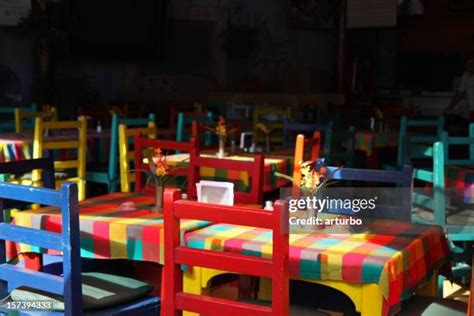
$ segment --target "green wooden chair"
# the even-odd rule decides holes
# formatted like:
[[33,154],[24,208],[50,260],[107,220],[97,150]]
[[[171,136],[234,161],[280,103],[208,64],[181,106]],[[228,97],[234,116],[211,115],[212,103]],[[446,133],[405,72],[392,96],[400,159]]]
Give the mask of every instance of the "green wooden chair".
[[[0,106],[0,132],[15,132],[15,109],[18,107],[10,107],[6,106],[6,107]],[[34,102],[32,105],[20,107],[22,111],[29,112],[38,112],[38,107]],[[27,129],[33,130],[34,126],[34,119],[29,120],[23,123],[23,127]]]
[[404,165],[413,163],[408,158],[408,154],[413,146],[417,146],[417,144],[431,144],[440,140],[442,131],[444,131],[445,123],[444,117],[440,117],[437,119],[408,119],[405,115],[401,119],[398,141],[398,145],[396,161],[395,165],[383,165],[383,169],[387,170],[402,169]]
[[[178,112],[177,123],[176,141],[181,142],[190,140],[191,132],[190,126],[194,120],[198,123],[209,124],[214,121],[214,116],[212,112],[203,113],[183,112]],[[203,133],[201,141],[202,141],[204,146],[210,146],[212,142],[212,133],[208,132]]]
[[149,114],[147,118],[122,118],[117,114],[112,114],[111,127],[111,136],[108,162],[104,163],[98,162],[94,162],[88,165],[86,169],[86,181],[89,182],[98,183],[107,185],[108,191],[109,193],[118,191],[120,182],[120,178],[118,162],[119,152],[118,141],[119,143],[119,124],[125,124],[128,126],[145,126],[150,122],[156,122],[156,114]]

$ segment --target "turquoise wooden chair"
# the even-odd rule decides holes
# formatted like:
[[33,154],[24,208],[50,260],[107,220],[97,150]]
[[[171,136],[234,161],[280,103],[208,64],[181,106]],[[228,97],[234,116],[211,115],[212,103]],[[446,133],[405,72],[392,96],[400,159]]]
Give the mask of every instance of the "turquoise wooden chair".
[[[183,112],[179,112],[177,118],[177,124],[176,141],[181,142],[190,140],[191,134],[191,126],[193,121],[196,121],[198,123],[209,124],[214,121],[214,116],[212,112],[202,113]],[[212,142],[212,136],[211,132],[204,132],[201,140],[204,146],[210,146]]]
[[[449,199],[445,185],[445,169],[446,165],[445,156],[445,144],[442,142],[436,142],[431,146],[419,146],[412,150],[412,156],[420,156],[432,159],[433,163],[432,168],[418,168],[414,170],[414,179],[432,185],[432,191],[418,188],[413,194],[413,202],[414,206],[413,221],[417,223],[426,224],[435,224],[443,227],[449,238],[453,243],[450,244],[453,264],[452,273],[455,278],[465,278],[470,274],[471,268],[467,263],[470,259],[470,245],[474,240],[474,226],[468,222],[469,218],[462,213],[470,210],[465,210],[460,213],[452,212],[447,213],[447,207]],[[452,143],[459,144],[463,141],[470,146],[474,145],[474,138],[463,137],[447,138],[447,144]],[[440,287],[442,290],[442,283],[440,282]]]
[[[6,107],[0,106],[0,132],[15,132],[15,107]],[[38,106],[34,103],[29,106],[25,106],[21,107],[22,110],[28,112],[38,112]],[[30,119],[32,120],[26,121],[22,124],[25,129],[33,130],[34,126],[34,119]]]
[[[62,217],[62,232],[58,233],[23,227],[5,223],[2,213],[0,213],[0,298],[2,302],[0,309],[0,314],[31,315],[65,315],[69,316],[84,315],[158,315],[160,308],[160,301],[158,297],[148,296],[152,289],[152,285],[133,279],[110,274],[93,272],[81,273],[79,214],[77,185],[72,183],[64,183],[59,191],[43,188],[38,188],[6,183],[0,183],[0,208],[3,208],[3,199],[11,199],[30,203],[34,203],[60,208]],[[6,241],[19,242],[30,245],[62,252],[62,273],[57,275],[33,270],[6,262]],[[21,307],[24,302],[36,302],[38,310],[32,312],[30,308]],[[12,309],[8,306],[17,307]]]
[[107,163],[93,162],[87,166],[86,177],[86,181],[90,182],[103,184],[107,185],[109,193],[117,191],[120,183],[120,179],[118,162],[119,152],[119,132],[118,132],[120,123],[129,126],[145,126],[150,122],[155,122],[156,118],[155,114],[149,114],[147,118],[122,118],[117,114],[112,114],[111,127],[111,134],[109,154],[109,158]]
[[[401,169],[406,164],[411,164],[412,162],[408,157],[412,147],[421,144],[431,144],[440,140],[441,134],[444,130],[445,126],[445,121],[444,117],[440,117],[437,119],[408,119],[406,116],[401,117],[396,161],[395,167],[394,165],[383,165],[383,169],[388,170]],[[427,131],[428,128],[431,131]]]

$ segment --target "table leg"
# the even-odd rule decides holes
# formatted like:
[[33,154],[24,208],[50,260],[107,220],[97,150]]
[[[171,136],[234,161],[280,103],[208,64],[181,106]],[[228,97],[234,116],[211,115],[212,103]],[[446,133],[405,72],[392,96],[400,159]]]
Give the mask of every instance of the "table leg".
[[[194,267],[183,273],[183,292],[188,293],[199,295],[203,295],[207,290],[202,288],[202,267]],[[184,311],[182,316],[196,316],[199,314]]]
[[435,271],[432,276],[426,283],[416,290],[416,294],[421,296],[434,297],[438,297],[438,271]]
[[361,316],[378,316],[382,315],[383,308],[384,298],[382,294],[378,285],[374,283],[366,283],[368,284],[363,284],[362,289],[362,298],[361,311],[360,309]]

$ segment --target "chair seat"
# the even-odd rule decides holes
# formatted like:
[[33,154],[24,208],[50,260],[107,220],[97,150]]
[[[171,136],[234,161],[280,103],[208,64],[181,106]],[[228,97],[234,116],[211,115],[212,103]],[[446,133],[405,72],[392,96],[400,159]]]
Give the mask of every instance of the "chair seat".
[[467,316],[467,304],[463,302],[455,300],[426,297],[419,296],[415,296],[402,303],[401,311],[401,315],[420,316]]
[[[110,274],[94,272],[87,272],[82,274],[83,306],[84,310],[95,310],[107,308],[137,300],[145,297],[153,290],[150,284],[130,278]],[[64,311],[64,302],[63,297],[41,291],[25,287],[21,287],[11,291],[11,299],[14,301],[52,301],[54,311]]]

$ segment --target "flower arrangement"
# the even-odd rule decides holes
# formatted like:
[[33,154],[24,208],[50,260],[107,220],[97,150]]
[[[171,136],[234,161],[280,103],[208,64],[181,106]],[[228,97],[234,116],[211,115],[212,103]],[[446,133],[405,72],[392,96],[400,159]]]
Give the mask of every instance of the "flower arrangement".
[[256,128],[262,132],[266,135],[270,134],[270,130],[271,131],[269,127],[263,123],[261,122],[260,122],[256,124]]
[[219,116],[218,122],[217,123],[215,127],[205,126],[204,127],[215,134],[218,137],[219,141],[219,150],[217,154],[218,159],[219,158],[223,158],[225,155],[225,142],[228,136],[236,131],[236,129],[233,129],[227,130],[227,127],[226,122],[223,116]]
[[170,181],[177,178],[176,171],[180,169],[184,169],[183,164],[186,159],[179,162],[175,164],[171,165],[167,159],[167,157],[160,148],[155,148],[154,152],[149,150],[147,160],[150,171],[144,170],[137,170],[140,171],[145,171],[149,176],[147,179],[147,186],[152,179],[157,187],[160,186],[164,187]]
[[375,109],[375,114],[377,119],[382,120],[384,119],[384,115],[382,111],[377,107]]
[[156,186],[155,195],[155,204],[150,211],[160,213],[162,212],[164,187],[171,181],[175,179],[178,175],[176,171],[183,169],[184,171],[184,163],[185,159],[176,163],[170,164],[167,157],[160,148],[157,148],[153,151],[149,150],[147,154],[147,162],[150,170],[133,170],[139,172],[145,172],[148,176],[146,180],[146,186],[148,186],[152,180]]
[[270,145],[271,143],[270,138],[271,128],[268,127],[268,126],[261,122],[260,122],[256,124],[256,128],[262,132],[265,136],[266,144],[266,151],[269,152],[271,151],[271,147]]
[[316,161],[310,161],[302,162],[302,160],[299,164],[300,166],[301,180],[299,181],[290,176],[276,172],[275,173],[276,176],[284,178],[290,181],[301,189],[304,195],[308,196],[317,194],[319,190],[325,186],[329,185],[333,174],[341,168],[338,168],[329,174],[327,174],[327,168],[323,166],[317,167]]

